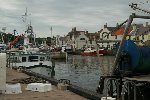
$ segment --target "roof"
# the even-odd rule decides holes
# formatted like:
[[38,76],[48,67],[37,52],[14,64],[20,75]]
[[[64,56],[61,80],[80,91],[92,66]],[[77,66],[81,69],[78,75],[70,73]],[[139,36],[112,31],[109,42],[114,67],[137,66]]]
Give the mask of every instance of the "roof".
[[89,39],[90,40],[94,40],[94,39],[98,40],[100,38],[99,34],[100,35],[99,33],[87,33],[86,35]]
[[134,26],[136,26],[136,28],[143,27],[143,24],[132,24],[132,28]]
[[65,37],[60,37],[59,39],[60,41],[64,41],[65,39]]
[[110,31],[113,31],[116,27],[108,27],[106,28]]
[[[122,27],[117,30],[118,31],[113,32],[113,35],[123,35],[124,31],[125,31],[125,27]],[[130,33],[132,30],[132,28],[130,28],[128,33]]]
[[76,31],[76,27],[75,30],[73,27],[72,31],[67,34],[68,37],[69,35],[71,39],[72,38],[74,34],[74,38],[76,38],[82,33],[86,34],[85,33],[87,32],[83,31]]
[[150,27],[149,26],[147,27],[140,27],[130,32],[132,33],[129,34],[134,35],[145,35],[149,33],[150,31]]

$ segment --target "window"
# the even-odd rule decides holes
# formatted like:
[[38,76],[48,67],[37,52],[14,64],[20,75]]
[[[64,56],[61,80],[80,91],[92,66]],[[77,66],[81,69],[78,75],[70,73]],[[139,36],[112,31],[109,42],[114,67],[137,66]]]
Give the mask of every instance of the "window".
[[22,62],[26,62],[26,57],[22,57]]
[[17,60],[17,57],[14,57],[14,60]]
[[142,35],[142,40],[144,40],[144,35]]
[[50,57],[48,55],[47,57],[47,61],[50,61]]
[[138,40],[139,40],[139,36],[135,39]]
[[80,40],[85,40],[85,38],[80,38]]
[[92,44],[92,40],[90,40],[90,44]]
[[40,57],[40,61],[44,61],[45,59],[45,57]]
[[38,61],[38,56],[29,56],[28,61],[29,59],[29,63],[30,62]]
[[12,61],[13,59],[13,62],[17,62],[17,57],[13,57]]
[[108,43],[107,48],[110,48],[110,45]]
[[129,36],[129,39],[131,39],[131,36]]
[[117,35],[115,35],[115,39],[117,39]]

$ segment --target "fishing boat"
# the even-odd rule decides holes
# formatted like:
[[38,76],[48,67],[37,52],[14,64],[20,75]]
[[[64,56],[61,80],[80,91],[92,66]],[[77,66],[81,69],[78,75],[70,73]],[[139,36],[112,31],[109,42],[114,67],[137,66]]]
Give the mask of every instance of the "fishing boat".
[[[83,52],[81,52],[81,55],[84,56],[96,56],[97,54],[97,53],[96,49],[88,48]],[[99,49],[98,52],[99,55],[107,55],[107,50],[103,49]]]
[[41,67],[43,66],[50,67],[52,66],[51,57],[50,59],[50,54],[39,52],[39,49],[37,48],[28,48],[30,49],[26,49],[25,51],[20,50],[22,51],[7,51],[10,56],[10,65],[13,67],[22,68],[20,67],[26,68]]
[[30,71],[34,73],[37,73],[52,77],[55,75],[54,67],[55,67],[52,63],[51,58],[49,53],[47,53],[39,52],[39,48],[28,48],[30,49],[26,49],[26,51],[18,50],[12,50],[7,51],[7,66],[10,67],[20,70],[24,69]]
[[71,45],[67,45],[66,47],[65,45],[65,52],[68,54],[73,54],[73,49]]

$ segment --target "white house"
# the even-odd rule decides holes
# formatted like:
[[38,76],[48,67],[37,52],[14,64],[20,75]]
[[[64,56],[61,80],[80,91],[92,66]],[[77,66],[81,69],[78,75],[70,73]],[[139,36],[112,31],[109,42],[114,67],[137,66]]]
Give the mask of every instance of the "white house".
[[86,35],[85,32],[80,32],[80,34],[75,40],[76,49],[78,49],[87,48],[87,47],[89,43],[89,39]]
[[116,28],[114,27],[107,27],[107,23],[106,25],[104,25],[103,29],[99,32],[100,36],[100,38],[98,42],[98,43],[100,47],[101,48],[105,48],[112,49],[117,42],[121,40],[121,37],[117,37],[117,35],[114,35],[110,33]]

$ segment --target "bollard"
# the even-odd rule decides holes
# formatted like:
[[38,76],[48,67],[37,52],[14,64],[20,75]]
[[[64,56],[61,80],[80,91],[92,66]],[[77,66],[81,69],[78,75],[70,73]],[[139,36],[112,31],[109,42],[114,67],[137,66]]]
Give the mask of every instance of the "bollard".
[[70,80],[64,79],[60,79],[57,85],[58,89],[59,90],[63,90],[63,91],[67,90],[67,88],[70,84]]

